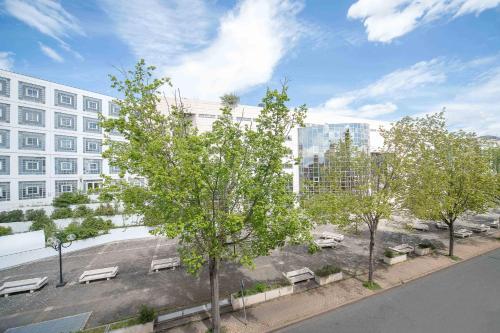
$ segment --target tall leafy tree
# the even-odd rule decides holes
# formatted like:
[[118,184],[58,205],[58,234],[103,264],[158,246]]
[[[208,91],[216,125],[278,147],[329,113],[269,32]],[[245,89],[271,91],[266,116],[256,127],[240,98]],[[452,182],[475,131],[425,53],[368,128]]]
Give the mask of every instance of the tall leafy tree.
[[262,101],[263,107],[259,116],[251,126],[233,121],[234,98],[225,98],[220,116],[214,123],[211,131],[198,133],[182,104],[171,105],[168,114],[161,113],[157,107],[161,99],[160,90],[164,84],[170,84],[169,79],[153,79],[152,74],[154,67],[146,67],[142,60],[123,80],[111,76],[112,86],[125,96],[118,104],[121,108],[119,118],[104,120],[101,124],[106,131],[117,129],[125,136],[126,143],[108,142],[109,147],[104,156],[126,173],[142,176],[146,179],[147,186],[140,188],[123,182],[120,187],[113,187],[113,191],[131,209],[142,214],[149,221],[156,221],[158,233],[179,240],[179,250],[183,263],[191,273],[196,273],[207,263],[210,279],[213,332],[220,332],[219,295],[219,275],[221,263],[230,260],[249,265],[256,256],[267,255],[270,250],[284,245],[286,241],[298,241],[308,237],[308,226],[294,207],[295,200],[294,195],[287,187],[292,178],[283,170],[283,161],[289,159],[291,153],[284,142],[292,127],[302,124],[306,111],[305,105],[291,110],[285,105],[289,101],[286,86],[279,90],[268,90]]
[[443,221],[449,228],[449,255],[454,256],[454,222],[466,213],[480,213],[485,211],[492,205],[494,197],[499,193],[499,181],[495,176],[495,172],[487,155],[483,153],[479,139],[472,133],[467,133],[462,131],[452,132],[447,129],[443,112],[432,115],[411,120],[413,129],[407,133],[413,142],[411,148],[412,152],[406,161],[407,169],[405,204],[413,214],[420,218]]

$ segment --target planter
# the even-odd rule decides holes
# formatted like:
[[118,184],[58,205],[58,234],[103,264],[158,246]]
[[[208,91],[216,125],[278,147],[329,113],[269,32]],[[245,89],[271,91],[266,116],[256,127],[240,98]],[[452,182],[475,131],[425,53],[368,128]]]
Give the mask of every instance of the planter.
[[390,258],[386,256],[383,257],[383,261],[387,264],[389,265],[393,265],[398,263],[403,262],[407,260],[407,255],[405,254],[401,255],[399,255],[392,258]]
[[423,256],[427,255],[431,253],[431,248],[421,248],[417,246],[416,248],[415,246],[415,254],[419,256]]
[[[271,300],[272,299],[291,294],[293,293],[293,286],[286,286],[270,290],[260,293],[244,297],[245,308],[249,306]],[[236,294],[231,294],[231,303],[233,310],[238,310],[243,308],[243,297],[235,297]]]
[[154,324],[153,322],[148,322],[148,323],[136,325],[131,326],[123,328],[108,331],[111,333],[152,333],[154,332],[153,328]]
[[315,277],[315,281],[320,285],[323,285],[328,284],[333,282],[342,280],[343,278],[343,273],[341,272],[333,274],[321,277],[316,275]]

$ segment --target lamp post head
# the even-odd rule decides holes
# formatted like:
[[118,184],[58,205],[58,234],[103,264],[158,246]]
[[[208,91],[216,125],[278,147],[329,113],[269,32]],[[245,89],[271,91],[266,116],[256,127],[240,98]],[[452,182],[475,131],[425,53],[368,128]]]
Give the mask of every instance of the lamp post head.
[[61,241],[57,238],[53,236],[49,238],[48,239],[47,241],[52,247],[57,248],[59,246],[60,242]]
[[68,234],[70,235],[67,235],[66,239],[71,242],[75,240],[76,238],[77,237],[73,234]]

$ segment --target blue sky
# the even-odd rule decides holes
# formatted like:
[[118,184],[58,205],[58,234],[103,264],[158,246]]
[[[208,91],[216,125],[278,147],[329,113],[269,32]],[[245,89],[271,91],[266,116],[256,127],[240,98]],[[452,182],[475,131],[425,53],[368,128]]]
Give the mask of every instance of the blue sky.
[[245,0],[238,1],[194,0],[100,0],[96,1],[4,0],[0,2],[0,67],[17,72],[115,96],[109,85],[107,73],[117,74],[117,68],[131,68],[138,59],[143,58],[158,67],[158,75],[169,76],[184,97],[214,100],[226,92],[237,92],[245,104],[257,105],[267,86],[276,87],[285,78],[289,79],[291,104],[308,104],[312,119],[324,120],[333,115],[392,121],[406,115],[420,115],[445,109],[451,128],[462,128],[484,134],[500,135],[500,0],[361,0],[357,1]]

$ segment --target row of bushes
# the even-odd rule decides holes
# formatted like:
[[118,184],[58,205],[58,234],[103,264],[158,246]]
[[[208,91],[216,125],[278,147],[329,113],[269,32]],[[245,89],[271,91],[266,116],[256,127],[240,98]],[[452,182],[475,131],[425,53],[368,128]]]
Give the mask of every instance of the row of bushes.
[[290,285],[289,281],[285,280],[281,280],[279,281],[270,283],[258,282],[253,285],[249,288],[244,289],[244,293],[243,294],[241,290],[236,294],[236,297],[249,296],[275,289],[286,286]]
[[51,218],[56,219],[85,217],[94,215],[95,216],[110,216],[114,215],[118,212],[114,207],[109,204],[102,205],[102,204],[94,210],[85,206],[78,206],[73,210],[68,207],[64,207],[55,209],[53,213],[51,214]]
[[53,199],[53,206],[58,208],[67,207],[74,204],[85,204],[90,203],[90,199],[89,198],[86,194],[79,192],[65,192],[67,193],[62,193],[62,194]]
[[12,234],[12,229],[10,227],[6,227],[0,226],[0,237],[3,236],[9,235]]
[[24,214],[22,210],[15,210],[3,212],[0,212],[0,223],[16,222],[25,221],[32,221],[36,220],[39,216],[46,215],[44,210],[42,209],[31,209],[26,211]]

